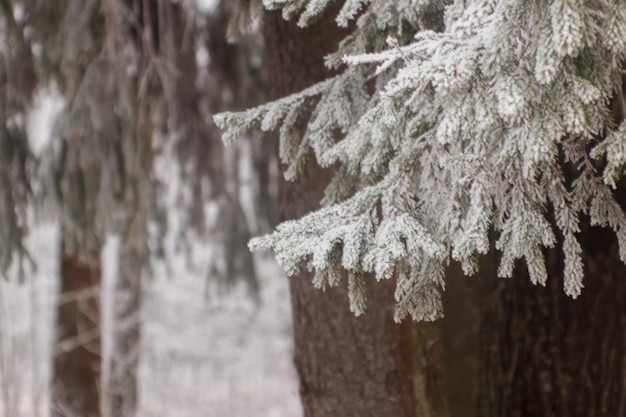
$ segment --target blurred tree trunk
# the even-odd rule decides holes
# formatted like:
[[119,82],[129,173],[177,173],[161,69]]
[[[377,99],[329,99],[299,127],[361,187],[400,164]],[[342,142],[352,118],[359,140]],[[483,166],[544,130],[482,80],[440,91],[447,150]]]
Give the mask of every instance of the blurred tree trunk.
[[127,228],[122,235],[119,256],[119,265],[114,290],[113,327],[111,360],[109,374],[103,407],[105,416],[116,417],[134,417],[138,404],[138,372],[141,347],[141,341],[142,271],[147,258],[145,237],[146,215],[139,208],[128,219]]
[[[57,167],[58,177],[52,180],[61,204],[62,229],[60,261],[60,296],[57,314],[56,337],[57,341],[53,368],[52,415],[58,417],[74,414],[90,417],[100,415],[102,338],[101,331],[101,284],[100,241],[97,237],[97,215],[94,203],[99,189],[100,165],[84,152],[90,134],[79,126],[82,120],[67,114],[68,123],[63,128],[63,138]],[[81,2],[75,0],[61,3],[53,10],[49,4],[34,2],[33,6],[33,28],[36,36],[49,36],[48,40],[54,47],[47,49],[40,65],[44,70],[43,77],[45,81],[52,79],[58,80],[63,93],[67,98],[79,93],[79,84],[74,77],[83,77],[91,61],[95,60],[105,40],[101,30],[104,23],[99,13],[99,2],[93,0]],[[82,23],[81,30],[68,26],[67,22]],[[80,59],[76,59],[76,51],[82,51]]]
[[[390,417],[447,416],[447,407],[442,386],[442,377],[439,359],[439,334],[437,324],[429,323],[416,324],[408,320],[398,325],[393,321],[394,283],[390,280],[370,285],[368,291],[368,310],[365,315],[357,318],[349,311],[346,287],[332,288],[322,292],[312,287],[310,273],[303,273],[289,279],[294,319],[295,362],[300,382],[300,392],[306,417]],[[300,90],[331,75],[323,65],[323,55],[334,50],[341,33],[331,17],[321,18],[319,22],[305,29],[298,28],[295,22],[285,22],[279,13],[265,13],[263,27],[271,98],[278,98]],[[311,166],[296,183],[281,182],[280,191],[282,215],[284,219],[295,219],[318,207],[324,188],[331,176],[331,171]]]
[[101,268],[99,258],[83,259],[65,253],[62,247],[61,258],[61,297],[58,308],[57,329],[58,342],[55,351],[53,393],[54,402],[52,415],[61,417],[73,413],[81,416],[90,417],[100,415],[100,380],[101,358],[100,315],[100,294]]
[[[135,415],[138,407],[138,374],[141,349],[143,271],[148,260],[147,229],[151,211],[152,198],[153,140],[157,131],[162,128],[164,100],[168,95],[176,78],[186,76],[177,72],[177,68],[165,66],[166,43],[173,34],[182,33],[186,27],[177,17],[182,11],[182,5],[166,0],[126,0],[122,2],[103,2],[103,9],[107,22],[108,43],[107,48],[115,75],[115,104],[127,113],[119,116],[122,124],[122,138],[115,143],[115,154],[117,159],[116,192],[120,207],[114,227],[120,238],[119,255],[113,295],[113,307],[110,366],[102,406],[105,415],[112,417],[131,417]],[[132,65],[136,66],[134,75],[127,70]]]

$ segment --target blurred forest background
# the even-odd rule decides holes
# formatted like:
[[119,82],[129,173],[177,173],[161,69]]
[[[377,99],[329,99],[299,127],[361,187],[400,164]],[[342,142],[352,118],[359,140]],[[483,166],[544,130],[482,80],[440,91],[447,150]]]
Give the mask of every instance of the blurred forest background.
[[0,0],[0,266],[4,279],[0,280],[0,417],[41,416],[163,416],[276,417],[301,415],[296,378],[291,361],[291,329],[287,282],[271,258],[250,254],[246,246],[249,237],[268,232],[276,222],[277,167],[273,141],[250,137],[227,149],[222,146],[211,116],[219,111],[244,109],[267,100],[261,38],[252,17],[246,0]]

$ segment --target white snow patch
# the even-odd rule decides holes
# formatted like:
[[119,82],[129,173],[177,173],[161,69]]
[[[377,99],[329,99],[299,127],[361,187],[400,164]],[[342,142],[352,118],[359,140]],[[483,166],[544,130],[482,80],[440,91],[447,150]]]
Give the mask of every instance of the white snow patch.
[[175,417],[203,415],[209,417],[297,417],[302,415],[298,393],[298,385],[292,363],[292,334],[287,279],[272,260],[258,258],[260,266],[261,304],[257,306],[247,295],[243,286],[209,300],[205,299],[204,274],[185,268],[183,259],[175,260],[168,273],[165,267],[156,268],[151,289],[145,298],[146,323],[143,335],[143,359],[140,373],[142,382],[140,417]]
[[60,227],[52,222],[32,226],[25,243],[35,263],[35,268],[25,264],[24,282],[19,282],[17,264],[9,273],[7,277],[0,278],[0,417],[45,417],[49,415],[50,387],[52,376],[52,356],[54,344],[54,326],[56,315],[56,302],[58,293],[59,255]]
[[[120,237],[116,235],[111,234],[106,236],[104,245],[101,252],[101,264],[102,268],[101,281],[101,309],[102,343],[102,362],[101,385],[106,390],[110,385],[110,367],[112,362],[113,340],[114,304],[114,290],[119,272]],[[105,402],[101,408],[104,412],[104,415],[112,415],[109,404]]]
[[33,107],[28,116],[28,122],[27,131],[30,148],[36,157],[40,157],[48,147],[52,139],[52,130],[56,122],[58,116],[65,106],[65,101],[63,97],[56,88],[52,87],[39,90],[34,101]]
[[209,14],[214,12],[217,8],[220,0],[196,0],[196,3],[198,8],[202,13],[206,13]]

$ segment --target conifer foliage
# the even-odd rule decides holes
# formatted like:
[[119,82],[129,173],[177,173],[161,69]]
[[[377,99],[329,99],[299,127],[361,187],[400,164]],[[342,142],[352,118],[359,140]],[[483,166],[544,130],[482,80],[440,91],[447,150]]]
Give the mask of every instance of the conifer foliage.
[[[231,143],[249,129],[279,130],[281,162],[288,164],[287,179],[295,178],[312,158],[321,166],[336,167],[336,174],[327,189],[322,208],[298,220],[282,223],[272,234],[251,240],[252,250],[272,248],[288,274],[294,274],[303,266],[315,271],[314,285],[321,288],[338,285],[347,270],[350,306],[357,316],[365,311],[364,287],[370,273],[379,280],[396,277],[396,321],[409,314],[416,320],[434,320],[442,315],[440,293],[444,287],[445,268],[452,259],[460,262],[467,276],[477,272],[479,256],[495,249],[501,252],[498,276],[511,277],[516,259],[525,260],[532,282],[544,285],[548,279],[542,249],[561,244],[564,256],[564,291],[575,299],[583,288],[582,248],[577,238],[580,215],[588,216],[592,225],[613,228],[619,242],[621,259],[626,263],[626,216],[612,193],[619,186],[626,160],[626,127],[616,124],[607,109],[611,100],[622,98],[622,64],[626,51],[626,3],[619,0],[478,0],[446,2],[423,0],[346,0],[336,20],[341,27],[355,21],[355,29],[341,42],[339,50],[325,59],[328,66],[343,69],[339,75],[283,99],[239,113],[222,113],[214,118],[225,131],[224,142]],[[263,0],[266,9],[281,9],[285,18],[297,18],[300,26],[309,24],[330,4],[330,0]]]

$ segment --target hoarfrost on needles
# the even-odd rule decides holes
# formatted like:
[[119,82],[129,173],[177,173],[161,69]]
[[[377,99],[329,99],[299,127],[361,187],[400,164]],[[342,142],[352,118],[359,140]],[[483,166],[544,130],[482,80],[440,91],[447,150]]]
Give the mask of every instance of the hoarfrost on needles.
[[[451,259],[459,261],[468,276],[478,271],[478,256],[495,249],[502,252],[498,276],[510,277],[517,259],[525,259],[532,282],[544,285],[548,276],[542,249],[555,246],[559,235],[564,256],[564,292],[576,298],[583,289],[582,249],[577,237],[580,215],[588,215],[592,224],[611,227],[618,237],[621,259],[626,261],[626,216],[613,195],[626,163],[625,125],[616,125],[606,110],[614,94],[621,94],[621,64],[626,53],[626,3],[620,1],[555,0],[544,2],[527,2],[516,0],[422,1],[348,0],[335,18],[340,27],[356,20],[355,29],[340,43],[339,50],[326,58],[326,64],[337,69],[343,61],[348,65],[339,75],[286,98],[244,112],[218,114],[215,122],[225,130],[224,139],[228,143],[250,128],[279,129],[282,162],[288,164],[287,177],[293,180],[304,168],[310,152],[321,166],[341,163],[323,198],[324,207],[298,220],[283,223],[270,235],[252,240],[251,249],[273,249],[281,265],[292,275],[305,266],[315,271],[314,283],[319,287],[338,285],[347,277],[351,310],[357,315],[366,311],[365,288],[371,276],[380,279],[396,278],[397,321],[409,313],[415,320],[432,320],[442,316],[440,294],[444,286],[445,269]],[[266,8],[281,8],[284,15],[306,25],[327,8],[329,0],[303,1],[264,0]],[[574,175],[564,172],[564,161],[579,167]],[[605,167],[599,170],[592,159],[606,159]],[[308,121],[304,134],[294,127]],[[547,217],[548,209],[553,210],[553,224]],[[489,242],[492,231],[496,237],[494,246]]]

